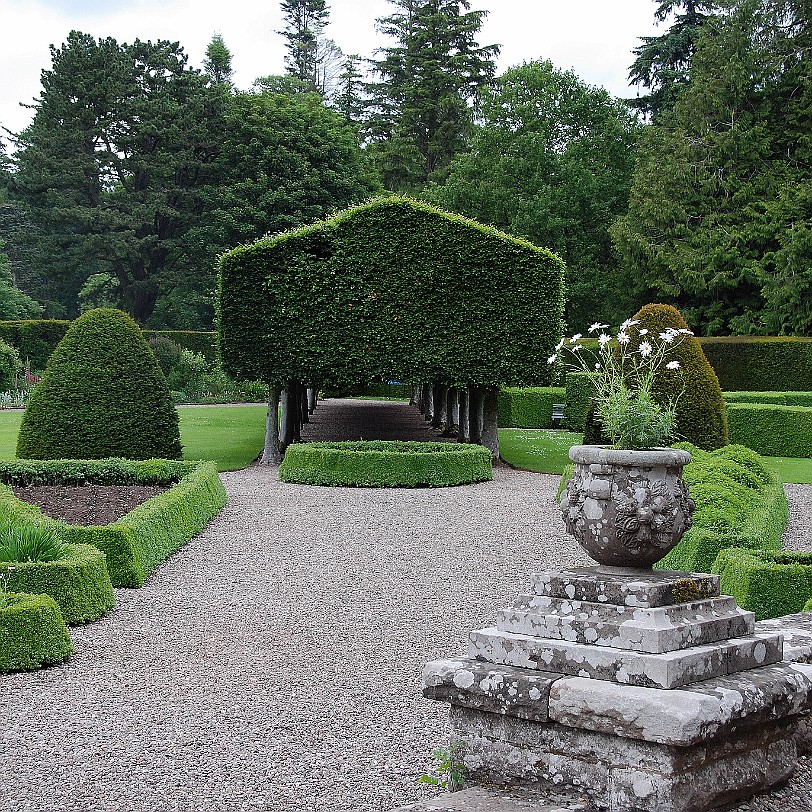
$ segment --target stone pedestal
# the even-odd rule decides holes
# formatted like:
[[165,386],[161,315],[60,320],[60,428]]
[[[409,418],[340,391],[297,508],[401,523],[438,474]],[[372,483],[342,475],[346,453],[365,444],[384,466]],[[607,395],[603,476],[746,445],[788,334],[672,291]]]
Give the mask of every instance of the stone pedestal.
[[619,574],[596,566],[533,575],[531,592],[498,614],[497,626],[472,632],[467,656],[429,663],[424,670],[424,695],[450,702],[454,736],[465,744],[465,761],[474,779],[503,781],[535,779],[579,788],[600,807],[617,812],[701,812],[769,788],[791,777],[799,746],[809,734],[807,716],[812,708],[812,664],[784,661],[781,629],[755,627],[753,614],[739,609],[731,598],[720,597],[717,576],[682,573]]

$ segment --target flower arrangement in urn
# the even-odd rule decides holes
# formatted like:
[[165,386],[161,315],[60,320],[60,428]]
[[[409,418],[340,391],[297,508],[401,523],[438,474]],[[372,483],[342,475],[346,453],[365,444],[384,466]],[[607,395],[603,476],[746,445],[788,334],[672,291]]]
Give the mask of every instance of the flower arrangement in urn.
[[592,558],[605,568],[638,571],[647,570],[676,545],[690,526],[694,504],[681,477],[682,469],[692,459],[686,451],[664,447],[676,434],[676,402],[658,403],[651,394],[657,374],[680,374],[680,362],[668,359],[669,352],[691,331],[670,328],[654,336],[636,320],[626,320],[614,336],[606,331],[609,325],[594,323],[588,333],[597,333],[598,350],[591,368],[581,333],[560,341],[549,363],[556,363],[561,352],[569,351],[576,361],[575,366],[587,372],[595,388],[594,409],[603,431],[615,444],[611,447],[581,445],[570,449],[570,458],[577,467],[562,496],[560,504],[567,529]]

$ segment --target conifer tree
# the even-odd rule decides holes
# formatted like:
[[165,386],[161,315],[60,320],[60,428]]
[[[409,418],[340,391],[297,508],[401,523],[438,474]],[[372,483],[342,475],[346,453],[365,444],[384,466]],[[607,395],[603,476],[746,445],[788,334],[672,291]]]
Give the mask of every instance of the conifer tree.
[[230,49],[226,46],[221,33],[215,33],[208,45],[203,63],[204,70],[214,84],[230,87],[233,85],[233,70],[231,64],[232,55]]
[[320,91],[320,68],[325,56],[320,51],[323,45],[323,32],[329,20],[330,12],[326,0],[281,0],[280,4],[286,28],[279,32],[287,41],[286,46],[285,64],[288,74],[307,84],[314,91]]

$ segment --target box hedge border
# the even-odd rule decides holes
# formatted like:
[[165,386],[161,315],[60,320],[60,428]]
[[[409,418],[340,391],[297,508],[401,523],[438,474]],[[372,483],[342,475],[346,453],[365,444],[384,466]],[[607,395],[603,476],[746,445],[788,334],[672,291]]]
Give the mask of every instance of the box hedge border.
[[547,429],[552,428],[552,418],[553,404],[565,403],[566,391],[565,387],[508,387],[500,390],[498,398],[498,423],[500,427],[511,427],[533,429]]
[[766,403],[739,403],[728,403],[728,422],[730,441],[750,448],[762,455],[798,458],[812,458],[812,407],[796,406],[788,406]]
[[44,562],[0,562],[0,577],[5,576],[7,589],[15,592],[47,595],[55,600],[66,623],[70,625],[85,623],[98,619],[109,612],[115,604],[115,597],[103,552],[96,547],[85,544],[70,545],[70,554],[66,558]]
[[444,487],[492,480],[491,452],[482,446],[450,443],[429,443],[409,441],[353,441],[349,442],[317,442],[294,444],[288,448],[279,470],[280,479],[285,482],[316,485],[362,487]]
[[792,391],[739,391],[722,393],[727,404],[738,403],[754,403],[793,406],[812,407],[812,392]]
[[61,662],[74,652],[65,622],[55,601],[47,595],[36,595],[13,593],[4,593],[3,598],[7,605],[0,606],[0,672],[37,669],[43,666]]
[[741,608],[755,612],[757,621],[802,611],[812,595],[812,553],[729,548],[721,551],[714,564],[712,572],[721,575],[721,589],[723,593],[734,597]]
[[[22,518],[53,524],[64,541],[75,544],[92,544],[106,554],[108,571],[114,587],[136,587],[142,585],[147,576],[173,552],[200,532],[226,503],[226,495],[214,462],[153,460],[139,461],[113,459],[97,460],[12,461],[0,463],[0,481],[18,484],[81,484],[91,482],[102,484],[142,484],[171,485],[170,489],[148,500],[111,524],[87,527],[72,525],[43,516],[37,507],[13,498],[6,506]],[[123,482],[109,472],[123,475]]]

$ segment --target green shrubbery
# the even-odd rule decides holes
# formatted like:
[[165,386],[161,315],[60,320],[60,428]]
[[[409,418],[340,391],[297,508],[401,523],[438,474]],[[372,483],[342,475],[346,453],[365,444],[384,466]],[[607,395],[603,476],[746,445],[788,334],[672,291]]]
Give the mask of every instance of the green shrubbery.
[[732,547],[779,550],[788,515],[787,501],[782,485],[754,451],[740,446],[728,446],[713,452],[705,452],[689,444],[678,444],[692,454],[693,460],[684,470],[683,477],[696,504],[693,525],[676,548],[657,564],[658,568],[683,571],[710,572],[718,553],[723,549]]
[[584,432],[592,398],[594,394],[594,387],[587,372],[567,372],[565,382],[565,405],[564,428],[577,432]]
[[713,572],[721,576],[721,593],[733,596],[742,608],[755,612],[757,620],[776,617],[805,610],[807,603],[812,597],[812,553],[800,553],[751,549],[732,548],[721,551],[713,567]]
[[552,427],[552,412],[554,404],[563,404],[566,396],[566,390],[562,387],[538,387],[518,388],[510,387],[501,389],[498,398],[498,423],[500,427],[509,427],[545,429]]
[[762,392],[752,391],[741,391],[737,392],[723,392],[724,400],[729,404],[736,403],[759,403],[792,406],[812,407],[812,392],[790,391],[766,391]]
[[35,389],[23,418],[18,437],[17,457],[36,459],[77,459],[119,457],[142,459],[159,458],[176,459],[181,457],[178,417],[159,366],[135,322],[120,310],[100,309],[86,312],[72,324],[48,362],[43,379]]
[[781,337],[700,338],[703,350],[715,371],[724,391],[770,391],[775,390],[812,391],[812,338]]
[[286,482],[335,486],[387,487],[442,487],[491,480],[492,476],[491,452],[482,446],[465,444],[388,441],[316,442],[290,445],[279,470],[280,479]]
[[88,527],[67,524],[43,516],[36,506],[18,500],[9,489],[0,489],[0,509],[14,521],[53,524],[63,541],[74,544],[91,544],[105,553],[107,566],[113,586],[140,586],[150,572],[170,554],[200,532],[225,504],[226,495],[213,462],[178,462],[162,460],[132,461],[125,460],[95,461],[56,460],[52,461],[0,462],[0,480],[10,484],[126,484],[130,483],[163,485],[172,484],[171,488],[138,506],[125,516],[106,526]]
[[812,407],[789,406],[761,403],[728,403],[729,430],[731,441],[744,445],[765,456],[808,458],[812,457]]
[[65,623],[54,600],[46,595],[20,594],[0,591],[0,672],[20,670],[32,670],[62,661],[71,654],[73,650]]

